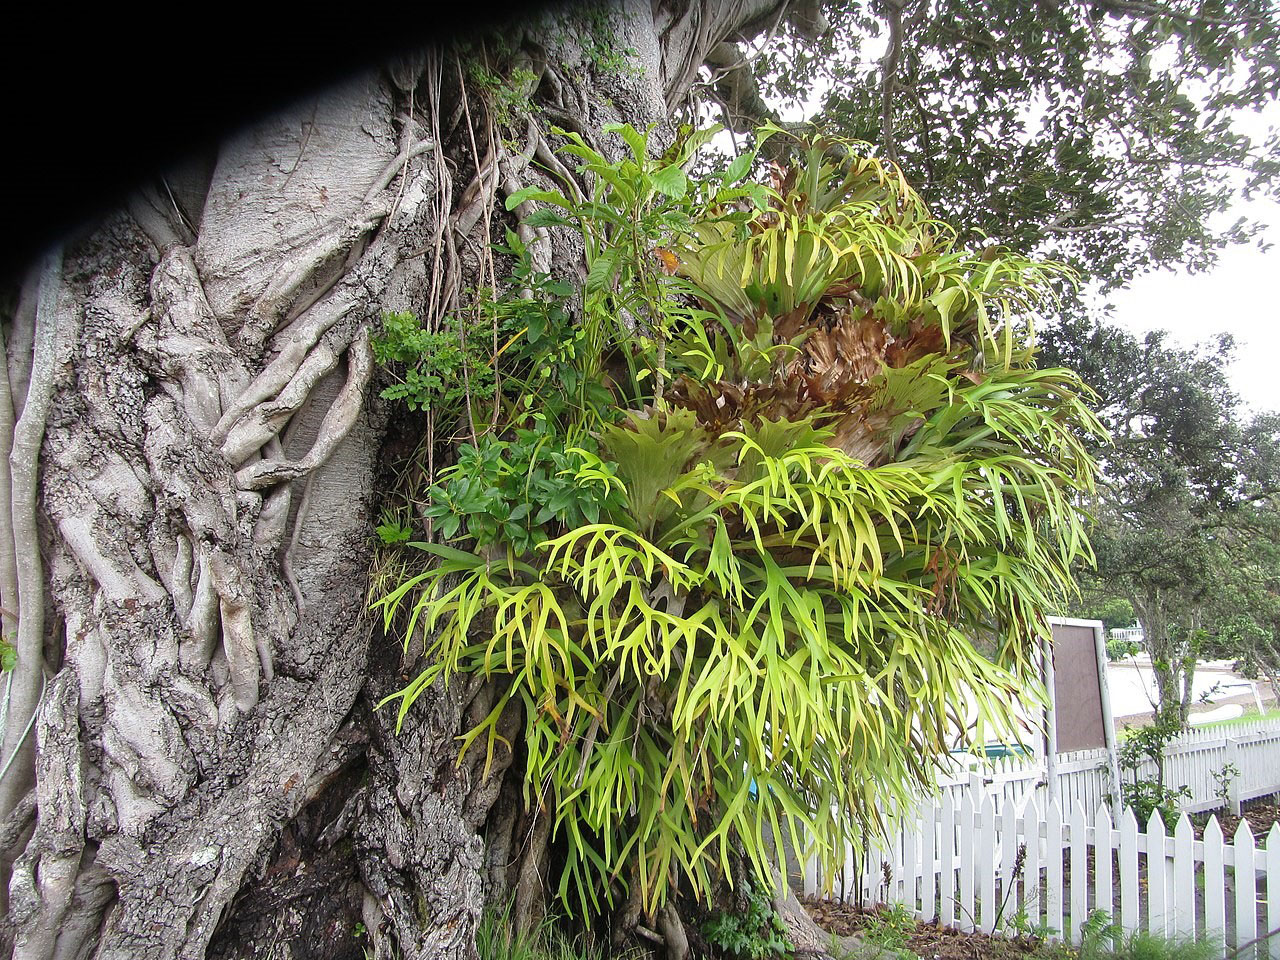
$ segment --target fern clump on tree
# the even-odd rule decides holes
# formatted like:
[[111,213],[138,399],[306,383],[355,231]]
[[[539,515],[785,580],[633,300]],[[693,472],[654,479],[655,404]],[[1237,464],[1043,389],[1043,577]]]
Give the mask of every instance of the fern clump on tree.
[[[623,928],[654,917],[673,953],[682,938],[675,896],[709,897],[723,877],[773,887],[774,836],[836,867],[847,842],[876,827],[889,802],[926,786],[971,709],[995,736],[1012,734],[1012,704],[1035,688],[1032,652],[1046,634],[1045,616],[1069,586],[1072,561],[1090,555],[1075,497],[1092,488],[1095,468],[1082,440],[1100,429],[1073,372],[1036,367],[1031,313],[1064,272],[994,247],[977,254],[956,248],[952,228],[936,220],[894,167],[867,156],[865,145],[765,128],[758,139],[791,155],[766,186],[747,182],[756,154],[742,155],[721,174],[693,180],[683,171],[712,131],[686,132],[656,160],[645,135],[621,124],[626,156],[613,163],[572,132],[563,146],[595,184],[591,195],[528,188],[507,203],[540,205],[524,226],[576,231],[587,250],[581,321],[568,345],[545,333],[564,321],[562,301],[523,263],[513,293],[483,307],[506,322],[507,392],[497,391],[490,424],[467,424],[477,438],[429,491],[437,541],[412,543],[428,561],[377,602],[408,645],[424,644],[428,666],[396,696],[402,719],[425,688],[462,673],[487,678],[492,692],[462,738],[462,759],[481,756],[485,778],[509,767],[519,775],[523,813],[504,827],[536,838],[525,859],[540,864],[553,844],[558,894],[573,912],[615,911]],[[528,870],[516,865],[517,918],[534,910]],[[560,385],[544,410],[526,400],[545,370]],[[517,849],[491,832],[490,845]]]

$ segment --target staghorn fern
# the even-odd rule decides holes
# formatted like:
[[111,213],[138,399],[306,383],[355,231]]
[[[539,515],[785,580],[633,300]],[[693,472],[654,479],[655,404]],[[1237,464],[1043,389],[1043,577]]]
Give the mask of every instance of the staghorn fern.
[[[626,502],[594,523],[556,531],[525,553],[414,542],[432,562],[379,601],[387,629],[425,646],[427,669],[397,695],[401,719],[426,687],[463,672],[507,679],[489,715],[461,738],[462,752],[500,748],[499,719],[518,704],[525,723],[525,803],[547,808],[567,852],[558,889],[568,908],[592,914],[633,884],[652,913],[680,886],[707,897],[741,850],[758,886],[773,886],[772,837],[819,856],[832,876],[848,842],[882,826],[880,810],[928,785],[966,706],[996,736],[1013,737],[1012,703],[1036,695],[1031,651],[1048,635],[1044,617],[1071,586],[1070,565],[1090,553],[1076,499],[1091,489],[1095,470],[1081,436],[1100,430],[1074,373],[1035,368],[1027,308],[1047,292],[1055,270],[1009,254],[977,255],[951,250],[954,233],[934,220],[896,171],[835,140],[797,141],[799,164],[780,176],[751,216],[723,217],[725,182],[685,184],[690,199],[677,211],[672,157],[648,160],[646,135],[625,128],[630,157],[613,165],[575,138],[567,147],[598,180],[591,198],[548,192],[526,194],[566,212],[554,220],[582,231],[608,282],[588,281],[587,312],[638,301],[672,349],[597,319],[602,365],[614,349],[675,377],[668,397],[653,402],[637,364],[617,394],[630,408],[620,423],[599,429],[597,452],[576,449],[584,476],[605,477]],[[679,277],[656,278],[648,258],[657,244],[677,257]],[[610,247],[636,210],[649,233]]]

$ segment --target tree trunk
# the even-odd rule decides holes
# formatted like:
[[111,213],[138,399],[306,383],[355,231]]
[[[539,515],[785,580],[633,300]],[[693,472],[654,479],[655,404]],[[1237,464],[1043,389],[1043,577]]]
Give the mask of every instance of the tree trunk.
[[1158,590],[1151,595],[1132,595],[1130,600],[1143,628],[1145,646],[1150,657],[1156,686],[1157,698],[1152,706],[1156,721],[1166,720],[1180,727],[1185,725],[1188,705],[1184,705],[1182,682],[1184,653],[1180,644],[1170,637],[1170,625],[1163,598]]
[[[257,126],[138,192],[128,206],[33,265],[4,331],[8,365],[0,364],[0,491],[10,518],[0,539],[0,607],[19,662],[8,678],[0,792],[0,866],[7,875],[7,933],[17,958],[359,957],[369,941],[375,957],[470,957],[488,872],[481,830],[499,792],[496,784],[455,768],[454,735],[478,687],[464,682],[422,697],[397,735],[392,717],[371,707],[412,669],[366,617],[366,585],[390,411],[377,399],[370,338],[384,311],[419,311],[476,281],[487,238],[512,223],[494,202],[536,176],[529,159],[549,155],[536,114],[514,148],[482,123],[481,98],[461,99],[458,56],[440,49],[350,81]],[[536,79],[531,96],[555,122],[594,131],[605,121],[664,122],[684,99],[709,49],[772,24],[777,1],[633,4],[563,11],[505,34]],[[624,52],[622,69],[599,61],[600,43]]]

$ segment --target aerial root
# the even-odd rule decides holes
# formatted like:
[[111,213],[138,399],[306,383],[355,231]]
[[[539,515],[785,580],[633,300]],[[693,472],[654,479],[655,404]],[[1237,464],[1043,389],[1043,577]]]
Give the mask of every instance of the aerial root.
[[362,408],[364,391],[372,374],[373,354],[368,327],[361,329],[349,351],[347,379],[321,423],[317,437],[309,452],[301,460],[274,459],[255,462],[238,471],[236,477],[238,486],[245,490],[261,490],[302,476],[326,462],[353,426]]
[[240,418],[259,404],[275,396],[288,385],[320,338],[339,323],[356,305],[355,295],[350,291],[344,290],[333,294],[313,307],[285,331],[287,335],[278,355],[262,370],[227,409],[212,431],[211,438],[219,444],[225,441],[231,429]]
[[220,450],[233,467],[239,467],[268,441],[279,434],[292,416],[306,401],[315,385],[336,367],[342,349],[329,341],[330,337],[326,335],[325,340],[309,353],[274,399],[257,405],[232,428]]
[[469,236],[481,217],[491,208],[498,171],[498,158],[494,150],[485,155],[474,178],[464,192],[459,202],[459,207],[452,217],[453,228],[461,238]]
[[385,167],[383,172],[371,187],[365,199],[367,203],[371,203],[378,194],[389,186],[397,174],[401,172],[411,160],[435,147],[434,141],[430,139],[423,139],[405,149]]
[[535,806],[533,812],[534,819],[527,848],[524,853],[515,887],[512,922],[516,932],[523,933],[533,930],[541,919],[544,905],[544,879],[552,816],[550,811],[542,811]]
[[657,923],[665,944],[668,960],[685,960],[690,954],[690,948],[683,922],[674,903],[668,902],[657,915]]
[[[520,222],[517,227],[517,234],[528,249],[534,269],[539,272],[549,272],[551,264],[551,249],[549,233],[545,227],[534,228],[524,224],[525,219],[533,213],[536,208],[532,201],[527,200],[517,206],[514,211]],[[504,197],[510,197],[523,187],[515,174],[509,174],[503,179],[502,190]]]
[[196,563],[197,575],[197,585],[193,595],[189,614],[186,621],[189,636],[180,643],[179,658],[183,667],[192,672],[203,671],[210,663],[218,643],[218,597],[210,561],[211,548],[202,542]]
[[222,648],[227,660],[234,701],[240,712],[248,712],[259,700],[259,672],[271,674],[271,661],[263,662],[259,646],[255,641],[251,615],[253,592],[238,567],[220,550],[214,549],[210,555],[210,569],[218,600],[218,609],[222,624]]
[[25,836],[35,821],[36,811],[36,793],[33,787],[22,798],[6,820],[0,827],[0,858],[8,859],[18,852]]
[[[311,472],[306,480],[289,542],[281,557],[282,571],[293,595],[297,611],[300,616],[304,605],[303,595],[293,567],[293,556],[299,542],[302,528],[309,510],[315,473]],[[288,489],[287,485],[282,485],[281,489]]]
[[[303,293],[309,293],[308,299],[312,305],[330,291],[343,275],[343,270],[337,269],[382,221],[391,208],[386,202],[376,202],[376,191],[371,191],[364,208],[355,218],[336,229],[330,229],[296,251],[280,266],[257,301],[250,307],[246,321],[239,332],[239,339],[247,346],[258,347],[294,315],[300,314],[305,307],[300,303]],[[334,274],[327,282],[320,277],[327,269]]]

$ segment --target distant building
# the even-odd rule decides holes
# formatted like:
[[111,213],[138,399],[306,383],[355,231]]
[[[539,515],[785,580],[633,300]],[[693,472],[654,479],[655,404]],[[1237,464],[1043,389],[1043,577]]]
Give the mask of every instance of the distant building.
[[1145,638],[1144,631],[1140,626],[1135,628],[1117,628],[1109,630],[1109,639],[1127,642],[1134,642],[1141,646],[1144,644]]

